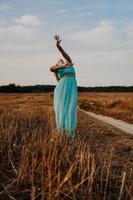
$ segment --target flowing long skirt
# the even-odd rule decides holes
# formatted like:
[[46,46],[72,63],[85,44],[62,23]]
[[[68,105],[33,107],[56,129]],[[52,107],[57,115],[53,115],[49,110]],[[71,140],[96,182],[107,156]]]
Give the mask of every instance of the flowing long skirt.
[[77,82],[75,78],[73,77],[63,77],[65,78],[61,78],[54,90],[54,108],[55,112],[56,126],[59,131],[63,131],[69,135],[74,136],[77,126],[77,87]]

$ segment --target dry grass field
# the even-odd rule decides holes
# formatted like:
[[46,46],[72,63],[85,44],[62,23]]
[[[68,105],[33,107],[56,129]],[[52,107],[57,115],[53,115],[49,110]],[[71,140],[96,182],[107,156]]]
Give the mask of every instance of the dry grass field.
[[[15,200],[86,200],[133,200],[133,135],[126,134],[115,128],[86,115],[80,111],[78,113],[78,126],[74,140],[63,133],[58,133],[55,127],[53,104],[53,93],[43,94],[35,93],[37,94],[0,94],[0,200],[6,200],[10,199]],[[92,101],[103,105],[104,99],[106,105],[110,105],[111,100],[116,102],[116,99],[113,100],[113,94],[97,94],[86,94],[81,93],[79,96],[79,105],[87,104]],[[127,104],[128,108],[124,107],[121,113],[127,112],[126,120],[131,121],[130,112],[130,107],[132,110],[132,102]],[[127,98],[121,94],[122,101],[127,102]],[[132,97],[128,97],[129,102]],[[117,108],[116,110],[122,110]]]
[[122,120],[133,124],[133,93],[80,93],[79,98],[79,107],[87,111],[91,111],[97,113],[103,114],[104,115],[113,117],[117,119],[121,119]]

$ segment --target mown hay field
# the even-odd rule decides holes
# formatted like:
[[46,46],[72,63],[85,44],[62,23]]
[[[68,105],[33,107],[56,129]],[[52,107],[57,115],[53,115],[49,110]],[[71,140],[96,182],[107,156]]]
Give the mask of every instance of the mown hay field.
[[91,111],[97,113],[103,114],[104,115],[113,117],[117,119],[121,119],[122,120],[133,124],[133,93],[87,93],[83,92],[85,93],[80,93],[79,98],[79,106],[83,109],[87,111]]
[[[74,139],[62,133],[58,133],[56,129],[55,124],[53,105],[53,93],[43,94],[35,93],[37,94],[0,94],[0,200],[6,200],[10,199],[19,200],[33,200],[38,199],[45,200],[70,200],[68,199],[77,200],[132,200],[133,196],[133,136],[120,132],[116,129],[102,124],[94,119],[89,117],[82,112],[78,112],[78,126],[75,137]],[[83,98],[83,94],[79,94],[79,102],[81,97]],[[84,97],[86,100],[86,95]]]

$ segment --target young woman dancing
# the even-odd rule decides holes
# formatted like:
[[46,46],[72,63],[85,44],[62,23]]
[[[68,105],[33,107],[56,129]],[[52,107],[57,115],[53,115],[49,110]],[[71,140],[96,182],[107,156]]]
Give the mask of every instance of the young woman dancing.
[[68,54],[63,49],[60,44],[61,42],[60,38],[57,34],[55,37],[56,43],[56,45],[58,49],[61,53],[65,59],[65,63],[61,58],[57,63],[57,64],[49,68],[52,73],[53,71],[56,76],[58,82],[54,90],[54,109],[55,113],[56,127],[59,132],[62,132],[67,134],[70,136],[74,137],[76,132],[77,124],[77,83],[75,75],[75,70],[73,65],[72,60]]

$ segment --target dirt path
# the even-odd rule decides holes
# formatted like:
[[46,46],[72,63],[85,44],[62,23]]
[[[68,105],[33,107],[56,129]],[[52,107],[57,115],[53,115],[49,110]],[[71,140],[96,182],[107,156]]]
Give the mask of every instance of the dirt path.
[[132,134],[133,134],[133,125],[125,122],[121,120],[115,119],[111,117],[100,115],[102,114],[96,114],[92,112],[86,111],[83,110],[79,108],[79,110],[85,113],[90,116],[95,118],[103,122],[111,125],[127,133]]

